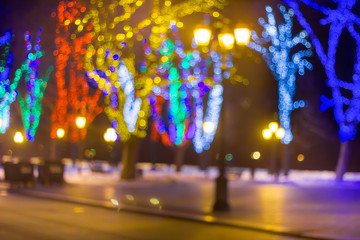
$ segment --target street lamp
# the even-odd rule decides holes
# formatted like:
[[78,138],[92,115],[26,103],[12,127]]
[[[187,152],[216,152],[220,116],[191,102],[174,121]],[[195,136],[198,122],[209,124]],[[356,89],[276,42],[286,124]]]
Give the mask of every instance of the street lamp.
[[21,132],[17,131],[19,132],[16,132],[13,138],[14,142],[17,143],[22,143],[24,140],[24,138]]
[[[226,169],[225,154],[224,148],[225,136],[225,116],[224,112],[225,106],[225,93],[223,93],[223,110],[220,117],[222,122],[221,129],[220,152],[217,159],[219,175],[216,179],[215,202],[213,208],[214,211],[227,211],[231,208],[228,203],[228,197]],[[235,29],[233,34],[229,31],[225,31],[218,34],[218,42],[221,50],[225,51],[225,54],[234,47],[235,39],[236,37],[236,43],[240,46],[246,45],[250,38],[250,31],[243,28],[243,30]],[[194,34],[194,38],[196,43],[200,46],[207,46],[210,42],[212,34],[210,28],[201,28],[195,29]],[[214,130],[214,124],[206,121],[203,126],[204,132]],[[224,86],[225,89],[225,83]]]
[[[262,134],[264,139],[267,140],[273,140],[271,139],[281,140],[285,135],[285,131],[283,128],[279,127],[278,123],[274,122],[270,122],[267,129],[263,129]],[[279,169],[277,162],[279,160],[275,159],[277,158],[276,153],[277,155],[277,147],[278,141],[273,141],[272,148],[272,155],[270,161],[270,169],[269,169],[271,174],[275,174],[276,179],[277,178]]]
[[57,131],[57,136],[59,139],[64,137],[65,133],[65,130],[63,128],[59,128]]
[[104,136],[104,140],[107,142],[115,142],[117,138],[117,134],[115,130],[116,129],[110,128],[108,128],[105,133]]
[[201,27],[194,30],[194,37],[195,41],[198,46],[207,46],[209,44],[211,37],[211,30],[209,28],[205,27]]
[[[81,116],[79,116],[75,119],[75,123],[77,127],[79,130],[79,131],[85,127],[86,123],[86,118]],[[78,144],[78,150],[79,150],[78,154],[79,160],[81,160],[83,156],[82,155],[82,148],[81,137],[81,133],[80,133]]]
[[86,123],[86,118],[81,116],[77,117],[75,121],[76,125],[79,129],[83,129],[85,127]]

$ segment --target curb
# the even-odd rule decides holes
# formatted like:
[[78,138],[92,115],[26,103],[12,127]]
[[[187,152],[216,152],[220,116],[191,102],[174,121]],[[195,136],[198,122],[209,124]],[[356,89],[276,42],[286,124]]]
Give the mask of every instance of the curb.
[[21,195],[43,199],[86,205],[87,206],[101,208],[111,210],[115,210],[139,214],[144,214],[162,217],[174,218],[175,219],[190,221],[212,225],[217,225],[227,227],[266,233],[274,235],[316,240],[339,240],[339,238],[333,238],[317,236],[313,236],[299,232],[286,229],[271,225],[262,226],[245,222],[237,223],[220,219],[210,215],[204,215],[185,213],[177,211],[158,209],[153,209],[139,206],[119,205],[114,204],[109,201],[94,200],[90,199],[69,196],[58,194],[20,189],[15,192]]

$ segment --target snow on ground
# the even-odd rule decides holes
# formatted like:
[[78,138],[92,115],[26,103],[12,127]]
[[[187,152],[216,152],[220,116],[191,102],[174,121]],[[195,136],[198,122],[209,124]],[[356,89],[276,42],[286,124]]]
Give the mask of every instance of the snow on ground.
[[[210,167],[205,171],[200,170],[199,167],[186,165],[182,168],[181,172],[177,173],[174,165],[156,164],[156,170],[152,169],[152,165],[148,163],[139,163],[136,168],[141,169],[141,179],[156,181],[157,180],[174,181],[211,180],[216,178],[218,172],[216,167]],[[69,163],[66,163],[64,177],[66,182],[70,183],[85,184],[109,184],[118,182],[120,179],[120,167],[112,167],[105,165],[105,173],[92,171],[90,164],[83,162],[75,166]],[[300,185],[335,185],[335,172],[330,171],[291,170],[288,177],[280,176],[277,182],[284,183],[294,183]],[[250,170],[245,168],[229,168],[228,176],[231,182],[250,181],[251,177]],[[274,177],[268,174],[266,169],[256,169],[255,180],[257,182],[275,182]],[[344,181],[346,184],[350,183],[360,183],[360,173],[352,173],[350,172],[345,174]],[[4,170],[0,166],[0,179],[4,179]],[[35,176],[37,176],[37,171],[35,166]]]

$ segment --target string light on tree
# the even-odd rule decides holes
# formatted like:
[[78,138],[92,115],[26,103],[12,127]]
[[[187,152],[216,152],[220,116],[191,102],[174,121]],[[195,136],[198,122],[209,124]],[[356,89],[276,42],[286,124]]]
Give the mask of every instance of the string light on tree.
[[[324,96],[321,97],[322,103],[320,110],[325,111],[328,107],[333,107],[335,118],[339,125],[339,135],[342,142],[356,138],[357,125],[360,121],[360,103],[358,99],[360,96],[360,83],[359,79],[360,73],[360,33],[355,26],[360,27],[360,17],[351,12],[357,0],[349,0],[333,1],[337,4],[337,9],[331,9],[317,4],[310,0],[304,1],[300,1],[312,8],[323,13],[326,17],[319,22],[323,25],[330,25],[327,52],[325,52],[325,48],[321,43],[311,27],[299,9],[298,1],[284,0],[288,5],[293,8],[300,24],[304,27],[309,34],[318,56],[325,70],[328,80],[328,85],[332,90],[332,100]],[[356,50],[352,82],[345,81],[340,79],[335,67],[337,49],[341,35],[346,29],[350,35],[354,40],[356,44]],[[352,92],[352,94],[343,96],[341,89]]]
[[28,30],[24,33],[25,41],[25,47],[27,52],[26,59],[23,71],[24,71],[25,75],[25,81],[27,88],[27,93],[23,98],[19,92],[18,100],[21,108],[22,118],[23,123],[25,128],[25,135],[26,139],[30,141],[34,141],[34,137],[38,127],[40,120],[41,113],[42,109],[42,99],[44,95],[44,91],[46,88],[49,77],[53,69],[51,65],[45,73],[45,78],[40,78],[37,70],[40,63],[40,59],[43,55],[40,44],[42,29],[40,28],[37,36],[35,40],[33,45],[31,41],[31,36]]
[[[84,64],[89,82],[101,89],[106,96],[105,102],[106,106],[105,112],[112,123],[112,127],[116,129],[123,141],[129,140],[131,136],[146,137],[147,119],[150,112],[150,108],[147,98],[152,91],[152,87],[156,85],[153,80],[156,76],[156,68],[162,61],[166,62],[167,55],[157,60],[155,50],[161,48],[161,44],[170,30],[184,27],[180,19],[189,15],[200,12],[212,13],[214,9],[220,8],[224,5],[222,1],[190,0],[175,4],[171,1],[161,2],[157,1],[117,1],[109,4],[105,1],[94,1],[91,10],[87,12],[80,24],[92,22],[94,29],[90,31],[95,40],[88,48]],[[125,85],[120,83],[118,71],[120,66],[126,66],[125,75],[133,79],[134,91],[125,92]],[[131,25],[133,16],[140,8],[151,8],[151,15],[140,20],[135,25]],[[141,46],[144,50],[144,55],[140,57],[134,53],[135,46]],[[127,120],[125,115],[131,110],[134,115],[131,121],[135,121],[135,126]],[[135,68],[135,64],[140,63],[138,68]],[[138,112],[138,103],[140,103],[140,109]]]
[[[293,137],[291,130],[291,113],[294,109],[305,106],[304,100],[296,101],[293,100],[296,88],[296,79],[297,73],[304,75],[306,67],[312,71],[312,65],[304,58],[312,56],[311,45],[306,39],[307,35],[306,31],[302,31],[297,35],[293,37],[292,30],[294,13],[292,9],[286,10],[285,6],[279,5],[279,9],[285,22],[277,25],[273,11],[273,10],[270,6],[266,6],[267,18],[267,22],[262,18],[259,19],[259,23],[264,29],[261,38],[253,30],[251,34],[253,42],[249,42],[248,46],[253,49],[262,54],[264,59],[278,82],[278,88],[279,98],[278,105],[280,124],[285,131],[285,135],[281,143],[288,144],[292,141]],[[300,44],[304,45],[305,49],[295,52],[292,50]]]
[[1,56],[0,57],[0,118],[1,122],[0,129],[0,133],[4,134],[9,127],[10,115],[10,106],[12,102],[16,99],[17,94],[16,90],[20,77],[18,76],[22,74],[21,70],[16,71],[14,80],[11,82],[9,77],[13,63],[13,54],[9,51],[12,38],[11,31],[4,33],[4,36],[0,37]]
[[[76,142],[85,138],[87,133],[87,129],[83,128],[79,131],[76,125],[76,116],[81,115],[87,119],[87,124],[91,123],[95,117],[103,111],[100,101],[101,91],[90,89],[84,74],[82,58],[86,52],[85,46],[91,42],[92,37],[89,32],[93,27],[92,23],[86,22],[82,22],[81,17],[87,9],[81,0],[74,0],[72,1],[60,1],[57,8],[57,12],[53,12],[52,17],[56,17],[57,22],[55,43],[57,49],[53,52],[57,62],[55,75],[57,83],[57,90],[58,92],[55,107],[52,113],[52,128],[50,136],[53,138],[57,137],[57,131],[59,128],[64,129],[65,133],[69,133],[69,141]],[[83,32],[83,34],[74,34],[74,32]]]
[[[348,164],[350,155],[350,141],[356,137],[357,131],[357,127],[360,121],[360,104],[359,100],[360,96],[360,77],[360,33],[359,29],[360,25],[360,17],[352,12],[356,9],[357,0],[349,0],[329,1],[328,5],[335,9],[322,6],[310,0],[284,0],[289,6],[293,8],[299,22],[307,31],[321,63],[324,67],[327,78],[327,83],[332,91],[332,100],[322,95],[321,99],[322,103],[319,110],[324,111],[329,107],[333,107],[334,115],[339,127],[339,136],[342,143],[341,144],[336,171],[336,180],[342,180]],[[343,69],[339,70],[336,63],[343,61],[339,56],[338,52],[338,48],[344,35],[351,36],[355,44],[352,78],[346,79],[340,79]],[[328,37],[327,46],[323,45],[299,8],[298,1],[322,13],[326,17],[320,20],[320,24],[327,25],[329,30]]]

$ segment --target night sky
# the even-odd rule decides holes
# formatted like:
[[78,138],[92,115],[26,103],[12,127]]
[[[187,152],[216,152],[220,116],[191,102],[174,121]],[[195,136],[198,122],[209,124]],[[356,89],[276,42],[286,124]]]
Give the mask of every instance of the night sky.
[[[238,74],[249,80],[249,85],[226,83],[225,88],[225,114],[226,152],[232,153],[234,157],[229,165],[246,167],[251,164],[250,153],[257,150],[264,154],[258,163],[258,167],[266,167],[270,144],[262,139],[261,132],[270,121],[277,120],[277,83],[261,56],[248,49],[238,49],[243,57],[234,61],[238,68]],[[314,66],[314,71],[306,71],[306,75],[297,78],[296,100],[302,99],[306,101],[307,106],[292,113],[292,126],[294,137],[292,144],[292,167],[303,169],[334,169],[338,155],[340,141],[337,134],[338,128],[331,108],[324,112],[319,111],[321,94],[331,97],[330,90],[325,84],[326,76],[323,69],[316,55],[308,59]],[[0,0],[0,35],[11,29],[15,37],[10,49],[14,54],[15,59],[12,75],[24,59],[25,53],[23,37],[24,31],[28,30],[35,36],[38,28],[43,28],[43,33],[41,42],[45,55],[41,60],[39,72],[43,74],[50,65],[55,65],[55,57],[53,57],[56,21],[50,14],[55,11],[59,1],[51,0],[14,0],[10,1]],[[275,14],[280,15],[275,6],[281,1],[241,1],[231,0],[229,7],[225,7],[223,14],[229,17],[234,23],[241,22],[246,24],[258,33],[263,30],[257,22],[258,17],[266,17],[264,8],[266,4],[271,5],[275,10]],[[54,73],[51,74],[43,101],[43,112],[39,128],[34,142],[25,144],[24,148],[41,150],[42,155],[47,157],[51,124],[50,115],[55,102],[57,93]],[[89,127],[88,136],[84,144],[88,148],[95,148],[97,152],[96,159],[106,159],[110,157],[103,139],[103,134],[110,124],[104,113],[97,117]],[[343,61],[335,66],[341,70],[341,79],[347,79],[351,78],[354,48],[354,43],[347,34],[342,37],[338,52]],[[158,148],[158,161],[172,163],[174,148],[164,148],[160,143],[148,144],[151,140],[147,137],[141,141],[140,161],[150,162],[150,146]],[[7,133],[0,137],[5,152],[12,147],[12,137],[15,131],[22,129],[19,103],[15,101],[11,106],[11,123]],[[219,134],[217,134],[210,150],[206,153],[197,156],[192,146],[187,149],[184,161],[189,164],[198,164],[201,159],[206,157],[210,164],[214,164],[219,145]],[[353,150],[350,162],[350,170],[360,171],[360,144],[358,139],[353,142]],[[195,16],[184,20],[185,26],[183,31],[192,32],[195,25],[201,20],[201,16]],[[318,24],[315,30],[320,34],[322,42],[327,40],[327,28]],[[69,144],[62,142],[62,157],[71,156],[71,148]],[[307,9],[315,24],[322,16]],[[301,153],[305,155],[305,160],[301,163],[296,161],[296,156]],[[293,32],[297,33],[302,30],[295,20]],[[114,146],[121,149],[120,143]],[[20,86],[20,92],[25,86]]]

